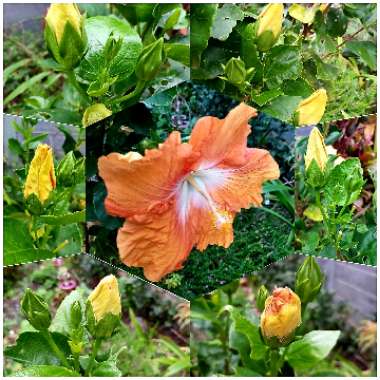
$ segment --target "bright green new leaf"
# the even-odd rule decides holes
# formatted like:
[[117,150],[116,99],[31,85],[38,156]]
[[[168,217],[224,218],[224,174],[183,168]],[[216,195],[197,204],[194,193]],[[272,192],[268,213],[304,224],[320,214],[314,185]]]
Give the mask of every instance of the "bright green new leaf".
[[302,338],[290,344],[287,349],[286,354],[286,359],[295,370],[304,370],[312,367],[322,360],[326,358],[336,344],[340,334],[340,331],[316,330],[318,331],[312,331],[308,333]]
[[332,169],[328,176],[324,189],[325,201],[328,205],[347,206],[356,201],[360,195],[363,185],[364,185],[363,172],[359,158],[351,158],[344,161]]

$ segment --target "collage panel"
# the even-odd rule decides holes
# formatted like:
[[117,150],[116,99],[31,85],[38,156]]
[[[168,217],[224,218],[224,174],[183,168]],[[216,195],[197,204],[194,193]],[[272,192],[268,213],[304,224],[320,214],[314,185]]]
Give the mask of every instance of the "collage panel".
[[4,4],[5,21],[4,29],[4,112],[31,117],[46,119],[57,122],[86,126],[127,108],[141,99],[171,87],[189,78],[188,6],[180,4],[128,4],[96,3],[10,4]]
[[3,141],[4,175],[3,179],[4,219],[4,239],[3,262],[5,266],[20,264],[56,257],[76,255],[83,252],[84,242],[85,208],[85,141],[84,130],[73,125],[65,125],[8,115],[3,115]]
[[292,377],[296,376],[321,377],[376,377],[377,350],[376,267],[341,262],[309,256],[292,255],[252,275],[233,282],[207,295],[198,298],[191,302],[191,376]]
[[59,376],[73,377],[187,376],[190,365],[189,340],[189,325],[190,303],[97,260],[88,255],[47,260],[42,262],[9,267],[4,270],[4,303],[3,307],[4,319],[4,376],[53,377]]
[[87,128],[87,252],[161,286],[187,299],[191,299],[262,267],[291,253],[293,242],[294,201],[293,197],[294,139],[294,127],[270,116],[259,114],[253,109],[203,85],[189,82],[152,97],[133,107],[135,112],[123,112]]
[[260,111],[295,125],[307,125],[359,116],[376,112],[376,25],[376,3],[343,3],[285,4],[279,3],[215,4],[191,4],[190,20],[191,58],[191,79],[215,87],[222,93],[237,99],[243,99]]
[[296,250],[301,253],[365,264],[376,265],[377,248],[376,223],[376,131],[377,119],[376,115],[371,115],[328,123],[315,127],[297,128],[296,147],[296,213]]

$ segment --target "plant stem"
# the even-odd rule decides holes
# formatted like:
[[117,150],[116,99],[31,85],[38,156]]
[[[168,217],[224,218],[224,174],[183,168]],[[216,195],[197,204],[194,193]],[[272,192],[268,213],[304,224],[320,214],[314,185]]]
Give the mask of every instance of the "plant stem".
[[330,232],[330,227],[328,223],[328,217],[321,203],[320,195],[320,191],[318,189],[316,192],[316,202],[317,206],[320,210],[322,214],[323,219],[323,223],[327,231],[329,239],[330,237],[331,239]]
[[101,341],[101,339],[97,338],[96,338],[92,346],[92,352],[90,358],[90,360],[85,373],[85,376],[89,377],[91,372],[94,364],[97,353],[100,347]]
[[41,333],[45,338],[51,348],[55,354],[59,359],[64,366],[68,368],[70,368],[71,367],[63,352],[59,349],[51,335],[50,331],[46,329],[47,330],[41,330]]
[[80,95],[86,103],[90,103],[88,94],[85,91],[81,86],[77,80],[75,74],[73,70],[67,70],[66,73],[67,76],[69,81],[76,89],[79,93]]
[[118,104],[124,102],[128,100],[131,100],[135,98],[140,96],[145,87],[145,81],[138,81],[134,90],[131,92],[130,93],[118,98],[116,98],[110,101],[109,104]]
[[222,347],[224,352],[224,375],[228,375],[230,374],[231,362],[231,353],[228,346],[229,326],[229,315],[227,315],[225,326],[224,325],[221,329],[220,339],[222,343]]

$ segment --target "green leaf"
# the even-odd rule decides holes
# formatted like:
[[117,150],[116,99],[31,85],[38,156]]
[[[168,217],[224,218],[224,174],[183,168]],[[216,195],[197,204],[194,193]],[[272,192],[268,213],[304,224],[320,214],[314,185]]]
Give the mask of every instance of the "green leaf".
[[302,65],[300,49],[296,46],[284,45],[273,47],[268,53],[265,60],[264,79],[267,84],[269,89],[277,88],[281,86],[284,80],[293,79],[300,77],[302,69]]
[[[138,57],[142,49],[142,43],[138,34],[130,25],[127,21],[121,20],[113,16],[98,16],[85,19],[85,28],[88,38],[88,50],[81,61],[78,72],[79,76],[84,79],[90,81],[94,81],[103,73],[105,68],[108,68],[108,72],[111,77],[119,76],[118,80],[124,79],[128,77],[134,72]],[[121,38],[122,41],[120,49],[115,57],[109,62],[104,55],[104,48],[111,32],[116,39]]]
[[268,105],[261,111],[265,113],[279,119],[283,121],[290,121],[292,118],[299,104],[303,97],[297,96],[290,96],[284,95],[276,98]]
[[80,374],[70,369],[56,365],[34,365],[22,370],[17,372],[14,376],[21,377],[80,377]]
[[28,147],[32,144],[43,141],[44,140],[48,137],[49,133],[42,133],[38,135],[25,140],[23,144]]
[[348,206],[357,200],[360,195],[364,183],[363,176],[363,171],[359,158],[351,158],[344,161],[332,169],[328,176],[324,189],[325,200],[329,205]]
[[56,313],[54,318],[51,324],[51,330],[67,335],[70,330],[70,315],[71,305],[76,301],[80,301],[83,310],[85,310],[85,305],[83,299],[83,291],[81,288],[77,288],[77,289],[73,291],[67,296],[64,299],[59,306]]
[[190,51],[191,57],[191,68],[197,68],[200,66],[202,53],[208,45],[208,41],[211,34],[211,30],[216,12],[217,8],[217,4],[191,4],[190,21],[190,35],[191,47]]
[[112,360],[113,359],[98,363],[96,365],[91,372],[91,376],[94,377],[121,377],[122,373],[118,368],[116,364],[116,360],[114,359]]
[[279,89],[273,89],[271,90],[265,91],[257,95],[252,94],[252,100],[261,107],[278,97],[278,96],[283,95],[283,91]]
[[187,66],[190,66],[190,46],[185,44],[177,43],[168,43],[164,45],[165,52],[167,57],[179,62]]
[[258,326],[254,324],[242,315],[235,309],[232,310],[231,316],[234,324],[233,329],[237,332],[242,334],[246,336],[249,341],[251,349],[250,357],[254,360],[259,360],[264,358],[267,350],[267,347],[262,340]]
[[297,78],[299,79],[292,80],[288,80],[284,82],[282,87],[285,95],[296,96],[300,96],[304,98],[306,98],[312,94],[314,90],[313,89],[306,81],[306,80],[302,78]]
[[341,9],[339,8],[334,7],[330,7],[327,14],[326,25],[328,34],[333,37],[335,37],[342,36],[345,32],[347,28],[348,24],[348,20]]
[[26,92],[31,88],[37,84],[39,82],[40,82],[49,75],[52,73],[48,72],[42,72],[28,79],[27,81],[23,82],[12,91],[4,100],[4,106],[5,106],[18,96]]
[[63,225],[59,227],[58,233],[56,239],[56,246],[61,248],[56,252],[60,256],[68,256],[80,253],[82,249],[82,235],[81,228],[76,224],[69,224],[67,225]]
[[353,53],[359,56],[366,65],[372,70],[376,70],[377,54],[376,44],[372,42],[368,41],[350,41],[346,43],[346,47]]
[[86,213],[85,210],[81,210],[83,211],[78,211],[71,213],[63,215],[53,216],[55,215],[42,215],[38,218],[40,222],[51,225],[63,225],[75,223],[80,223],[85,222],[85,217]]
[[212,26],[211,37],[222,41],[226,40],[236,25],[238,21],[240,21],[244,18],[244,14],[238,5],[232,4],[225,4],[221,7],[217,8],[215,19]]
[[319,331],[312,331],[308,333],[301,339],[290,344],[286,351],[286,359],[295,370],[304,370],[312,367],[322,360],[325,359],[336,344],[340,334],[340,331],[317,330]]
[[8,138],[8,146],[10,151],[17,155],[21,156],[24,154],[24,150],[21,144],[18,140],[14,138],[10,138],[9,140]]
[[240,33],[241,33],[240,51],[241,59],[245,62],[246,68],[252,67],[255,69],[254,78],[255,79],[261,78],[263,66],[258,56],[258,53],[255,41],[255,23],[250,23],[243,28]]
[[29,231],[28,223],[19,219],[15,219],[8,217],[4,217],[4,265],[6,266],[30,262],[55,257],[55,255],[51,250],[39,249],[34,246],[34,243]]
[[13,73],[20,68],[24,66],[27,66],[31,61],[31,59],[29,58],[25,58],[10,65],[5,68],[3,72],[3,85],[5,84],[10,77],[12,73]]
[[[52,350],[48,344],[44,336],[39,332],[32,332],[28,331],[20,334],[15,345],[5,349],[4,354],[6,357],[27,365],[39,365],[43,364],[52,365],[57,365],[61,364],[59,358],[55,356]],[[67,337],[59,333],[53,332],[52,337],[59,349],[63,352],[66,357],[70,355],[70,349],[67,342]]]

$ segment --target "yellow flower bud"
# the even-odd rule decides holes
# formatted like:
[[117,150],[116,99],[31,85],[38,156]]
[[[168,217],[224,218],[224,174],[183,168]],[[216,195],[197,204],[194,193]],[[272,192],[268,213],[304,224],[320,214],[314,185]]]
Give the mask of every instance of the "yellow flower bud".
[[94,104],[88,107],[85,111],[83,115],[82,122],[83,126],[86,127],[112,115],[112,111],[108,109],[107,108],[104,104],[100,103],[96,104]]
[[274,290],[272,294],[265,302],[265,308],[261,316],[261,321],[260,325],[262,333],[265,339],[277,338],[280,342],[284,342],[295,330],[301,323],[301,302],[297,294],[290,289],[286,287],[284,288],[278,288]]
[[35,194],[42,203],[48,198],[50,193],[56,186],[56,179],[55,174],[52,148],[48,145],[44,144],[40,144],[37,148],[33,159],[31,162],[24,188],[24,197],[28,198],[31,194]]
[[256,33],[258,40],[258,45],[260,50],[264,51],[269,49],[277,40],[280,35],[282,28],[283,16],[284,8],[283,4],[275,3],[271,3],[266,6],[260,14],[257,21],[258,23]]
[[101,280],[97,286],[92,292],[88,298],[91,304],[94,314],[96,321],[99,322],[106,314],[110,313],[117,316],[121,315],[121,304],[119,291],[118,284],[116,277],[112,275],[108,275]]
[[327,94],[325,89],[319,89],[306,99],[302,100],[299,104],[296,113],[298,113],[298,125],[311,125],[319,123],[323,116],[325,111],[327,100]]
[[314,127],[311,132],[309,136],[306,154],[305,157],[305,168],[308,169],[313,159],[314,159],[319,168],[324,171],[328,158],[328,156],[326,148],[323,137],[318,128]]
[[62,38],[65,26],[68,21],[78,33],[81,34],[81,15],[78,8],[75,4],[67,3],[54,3],[50,5],[50,6],[45,19],[51,29],[54,33],[59,44]]

